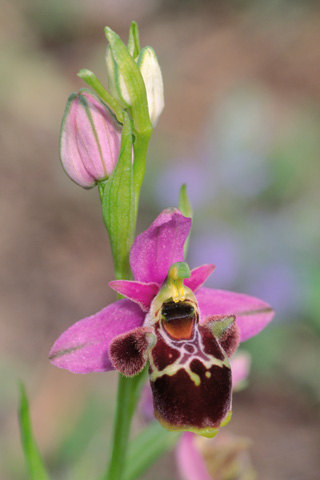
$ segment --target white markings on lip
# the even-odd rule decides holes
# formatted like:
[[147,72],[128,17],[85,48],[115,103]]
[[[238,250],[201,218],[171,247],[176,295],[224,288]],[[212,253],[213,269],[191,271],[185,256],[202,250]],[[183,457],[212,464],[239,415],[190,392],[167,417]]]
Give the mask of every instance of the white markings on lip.
[[225,354],[223,361],[212,355],[205,353],[201,335],[196,323],[194,330],[193,338],[188,340],[175,340],[170,337],[164,329],[160,327],[157,332],[165,343],[174,350],[179,351],[179,357],[171,364],[160,370],[156,366],[153,360],[152,349],[150,353],[149,358],[151,368],[150,379],[154,382],[159,378],[165,375],[174,376],[179,370],[184,369],[196,386],[201,385],[201,379],[199,375],[192,371],[190,366],[193,360],[198,359],[206,369],[206,377],[210,379],[211,375],[210,368],[215,365],[221,367],[225,366],[231,368],[227,357]]

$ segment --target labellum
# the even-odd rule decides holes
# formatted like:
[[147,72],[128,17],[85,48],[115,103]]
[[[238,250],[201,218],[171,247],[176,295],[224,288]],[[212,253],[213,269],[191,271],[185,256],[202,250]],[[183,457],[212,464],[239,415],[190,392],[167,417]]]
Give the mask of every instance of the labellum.
[[133,375],[139,372],[149,359],[149,374],[153,397],[155,416],[165,429],[191,431],[211,438],[218,433],[219,427],[228,423],[231,417],[232,389],[231,369],[228,358],[236,348],[239,342],[239,333],[234,316],[214,316],[200,323],[198,303],[192,291],[183,284],[183,280],[191,275],[187,263],[179,262],[170,267],[166,281],[152,302],[143,326],[116,338],[110,346],[110,356],[115,367],[126,375]]

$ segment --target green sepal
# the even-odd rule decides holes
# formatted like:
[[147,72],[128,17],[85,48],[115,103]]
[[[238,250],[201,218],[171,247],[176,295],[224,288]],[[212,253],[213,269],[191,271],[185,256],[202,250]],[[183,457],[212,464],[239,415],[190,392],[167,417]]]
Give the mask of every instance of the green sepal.
[[123,112],[122,108],[115,98],[110,95],[103,86],[97,78],[93,72],[87,69],[82,69],[78,72],[78,76],[82,79],[92,88],[115,115],[119,123],[123,124]]
[[109,46],[114,64],[114,77],[115,86],[119,95],[121,96],[121,83],[122,81],[129,98],[124,101],[130,100],[130,108],[134,125],[134,129],[139,133],[147,135],[151,135],[152,127],[149,116],[147,97],[145,85],[140,71],[138,66],[130,54],[126,46],[117,34],[108,27],[105,27],[105,33],[106,37],[109,42]]
[[137,23],[133,20],[130,26],[128,42],[127,47],[130,54],[134,59],[139,56],[140,50],[140,46],[139,31]]
[[[188,197],[186,184],[183,184],[180,189],[179,196],[179,209],[184,216],[192,219],[193,217],[193,212],[192,207],[190,201]],[[191,230],[191,228],[188,236],[184,245],[184,258],[186,258],[188,252]]]
[[158,422],[153,422],[148,427],[132,440],[129,446],[124,474],[124,480],[134,480],[140,478],[143,473],[161,456],[167,451],[174,447],[180,436],[181,432],[170,432],[162,428]]
[[103,184],[99,186],[99,190],[102,204],[102,213],[104,222],[108,231],[112,252],[116,279],[127,279],[131,277],[131,272],[129,262],[129,257],[130,249],[134,239],[135,221],[135,202],[132,161],[132,134],[130,120],[127,114],[124,111],[124,119],[121,142],[121,147],[118,161],[112,174],[103,187]]
[[20,382],[20,392],[19,415],[19,421],[21,436],[21,440],[24,453],[29,473],[29,478],[32,480],[49,480],[49,476],[47,472],[34,438],[32,430],[28,401],[24,386]]

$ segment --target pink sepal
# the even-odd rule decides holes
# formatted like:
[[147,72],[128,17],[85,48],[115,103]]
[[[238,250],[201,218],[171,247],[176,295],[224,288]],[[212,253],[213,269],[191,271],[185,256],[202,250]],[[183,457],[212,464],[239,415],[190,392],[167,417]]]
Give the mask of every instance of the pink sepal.
[[190,230],[191,224],[191,219],[183,216],[179,210],[175,208],[168,208],[161,213],[146,231],[140,234],[135,240],[131,249],[130,258],[130,264],[135,280],[142,282],[148,283],[152,282],[161,285],[167,276],[170,266],[176,262],[183,261],[183,247]]
[[240,342],[248,339],[257,334],[272,320],[274,313],[270,305],[257,298],[242,294],[221,290],[216,290],[203,287],[198,290],[196,297],[199,303],[200,315],[200,322],[205,321],[206,318],[213,315],[235,315],[237,324],[240,331]]
[[66,369],[74,373],[83,373],[106,371],[113,369],[108,353],[110,342],[117,336],[142,325],[145,315],[137,305],[127,299],[123,299],[110,305],[94,315],[83,319],[79,321],[66,330],[55,342],[50,352],[49,356],[51,363],[58,367]]

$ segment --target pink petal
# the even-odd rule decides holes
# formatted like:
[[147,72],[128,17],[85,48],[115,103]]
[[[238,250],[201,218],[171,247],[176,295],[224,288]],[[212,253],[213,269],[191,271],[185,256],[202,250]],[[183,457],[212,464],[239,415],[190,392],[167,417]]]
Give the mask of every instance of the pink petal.
[[210,275],[211,275],[215,268],[215,265],[211,264],[206,264],[196,268],[191,271],[191,277],[187,279],[184,280],[184,284],[188,287],[193,291],[195,292],[198,288],[202,286]]
[[146,282],[154,282],[161,285],[166,277],[170,266],[176,262],[183,261],[183,247],[191,227],[191,219],[184,217],[178,209],[174,208],[170,208],[163,211],[156,219],[147,230],[137,237],[131,249],[130,259],[130,263],[135,280]]
[[177,464],[180,476],[184,480],[212,480],[212,478],[209,474],[202,456],[196,447],[194,443],[197,437],[193,433],[185,432],[181,437],[176,449],[176,456]]
[[148,360],[148,351],[155,345],[157,338],[153,327],[139,327],[117,336],[110,344],[109,353],[110,359],[116,370],[117,370],[124,375],[129,377],[139,374],[145,366]]
[[232,372],[232,384],[233,390],[242,382],[248,378],[251,362],[251,358],[249,354],[245,352],[239,352],[232,357],[230,361]]
[[203,320],[212,315],[236,315],[236,321],[240,331],[240,341],[243,341],[257,334],[272,320],[274,313],[270,305],[257,298],[242,294],[221,290],[215,290],[203,287],[197,291],[196,295],[199,305],[201,316]]
[[66,369],[74,373],[84,373],[106,371],[113,369],[108,352],[110,342],[117,336],[142,325],[145,315],[137,305],[127,299],[123,299],[110,305],[94,315],[83,319],[79,321],[66,330],[56,341],[51,350],[49,356],[51,363],[58,367]]
[[133,281],[121,280],[117,280],[109,282],[109,286],[122,295],[139,304],[143,311],[147,312],[153,299],[159,291],[159,285],[155,283],[146,283]]

